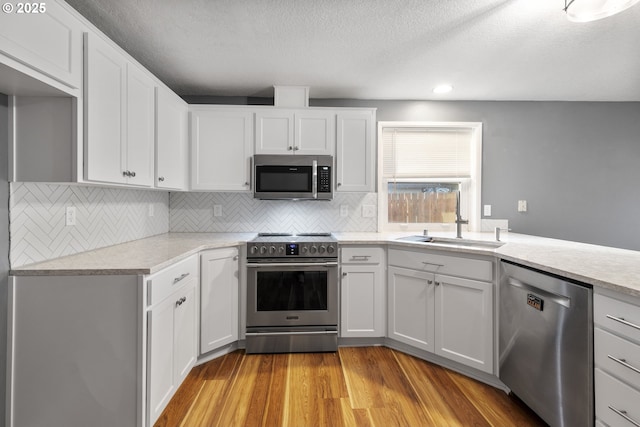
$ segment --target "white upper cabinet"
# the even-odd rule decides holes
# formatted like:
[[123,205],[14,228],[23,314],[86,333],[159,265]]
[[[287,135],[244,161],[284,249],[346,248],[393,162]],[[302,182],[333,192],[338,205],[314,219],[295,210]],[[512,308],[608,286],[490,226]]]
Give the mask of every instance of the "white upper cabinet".
[[211,107],[207,106],[199,107],[193,106],[191,110],[191,189],[196,190],[223,191],[234,191],[239,192],[251,190],[251,162],[253,154],[253,111],[244,108],[236,109]]
[[336,123],[337,130],[336,153],[336,191],[351,192],[375,192],[374,182],[375,156],[374,141],[373,137],[375,121],[375,113],[372,109],[365,111],[352,111],[338,112]]
[[149,74],[141,70],[133,64],[127,63],[127,102],[125,107],[126,115],[127,130],[124,142],[126,146],[126,166],[125,171],[129,173],[127,180],[128,184],[147,186],[152,186],[154,179],[155,118],[155,83]]
[[334,151],[335,139],[335,110],[314,110],[310,109],[298,110],[276,109],[264,109],[256,112],[255,123],[256,123],[255,148],[256,154],[297,154],[320,155],[332,155]]
[[295,154],[325,155],[333,155],[335,143],[335,111],[313,110],[301,110],[294,113],[295,132],[294,145],[294,150]]
[[[10,2],[5,4],[12,5],[14,9],[13,13],[0,13],[0,63],[7,63],[11,66],[13,61],[26,66],[25,71],[31,69],[67,86],[72,89],[82,90],[82,25],[77,19],[55,0],[46,2],[37,3],[21,2]],[[39,78],[35,74],[27,73],[34,77]],[[16,88],[16,92],[21,92],[21,88]],[[24,13],[17,13],[20,9]]]
[[139,69],[125,58],[120,52],[96,35],[89,32],[86,36],[85,70],[86,78],[85,105],[85,176],[88,181],[94,181],[142,186],[153,186],[154,123],[155,103],[155,83],[150,75]]
[[156,94],[156,159],[155,163],[156,169],[155,186],[158,188],[184,190],[186,186],[187,148],[187,140],[188,130],[187,126],[188,114],[188,105],[179,97],[169,90],[163,87],[158,87]]

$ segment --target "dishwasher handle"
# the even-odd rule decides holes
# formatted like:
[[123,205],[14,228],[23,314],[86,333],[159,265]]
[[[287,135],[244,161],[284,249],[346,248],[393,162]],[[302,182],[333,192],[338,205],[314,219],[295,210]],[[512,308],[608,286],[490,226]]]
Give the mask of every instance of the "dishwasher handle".
[[543,297],[543,298],[554,302],[567,308],[571,308],[571,299],[565,296],[556,294],[539,288],[530,284],[521,281],[512,277],[508,277],[508,283],[512,286],[517,287],[534,293],[539,296]]

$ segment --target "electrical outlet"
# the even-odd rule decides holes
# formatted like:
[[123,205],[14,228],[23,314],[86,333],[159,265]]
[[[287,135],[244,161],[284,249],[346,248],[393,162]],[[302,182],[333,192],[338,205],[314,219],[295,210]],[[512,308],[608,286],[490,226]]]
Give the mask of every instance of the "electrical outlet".
[[148,206],[148,215],[149,217],[153,217],[154,215],[154,206],[151,202]]
[[75,226],[76,224],[76,208],[72,206],[68,206],[70,207],[66,207],[65,214],[65,225],[68,226]]
[[347,205],[340,205],[340,216],[343,217],[347,217],[349,214],[349,206]]
[[527,212],[527,201],[525,200],[518,200],[518,212]]
[[375,215],[375,206],[373,205],[363,205],[362,208],[362,217],[369,218],[373,218]]
[[222,206],[220,205],[214,205],[213,211],[214,215],[214,217],[220,217],[223,215],[222,212]]
[[491,216],[491,212],[492,206],[490,205],[484,205],[483,213],[485,217],[489,217]]

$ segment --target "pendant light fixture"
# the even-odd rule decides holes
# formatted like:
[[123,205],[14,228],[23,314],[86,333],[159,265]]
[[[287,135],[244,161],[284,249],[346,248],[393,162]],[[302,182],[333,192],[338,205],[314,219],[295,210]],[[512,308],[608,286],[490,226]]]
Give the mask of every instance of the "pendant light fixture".
[[565,0],[565,11],[569,20],[573,22],[588,22],[598,20],[621,12],[631,7],[640,1],[640,0]]

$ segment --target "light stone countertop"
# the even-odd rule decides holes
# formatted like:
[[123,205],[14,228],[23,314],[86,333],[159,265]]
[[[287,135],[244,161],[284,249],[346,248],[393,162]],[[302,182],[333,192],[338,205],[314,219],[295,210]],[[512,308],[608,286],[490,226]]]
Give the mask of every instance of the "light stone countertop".
[[256,236],[256,233],[167,233],[129,242],[19,267],[11,270],[10,275],[123,275],[152,274],[176,262],[202,250],[220,248],[242,245]]
[[[640,251],[627,250],[513,233],[503,233],[501,241],[505,244],[498,248],[429,244],[394,240],[415,233],[408,232],[382,233],[368,232],[339,232],[334,234],[340,244],[381,244],[407,248],[436,250],[446,252],[472,254],[500,258],[576,280],[640,298]],[[257,233],[168,233],[143,239],[24,266],[11,270],[10,275],[61,275],[152,274],[182,259],[203,250],[243,245]],[[464,239],[495,242],[493,233],[464,232]],[[430,236],[452,238],[454,234],[433,232]]]

